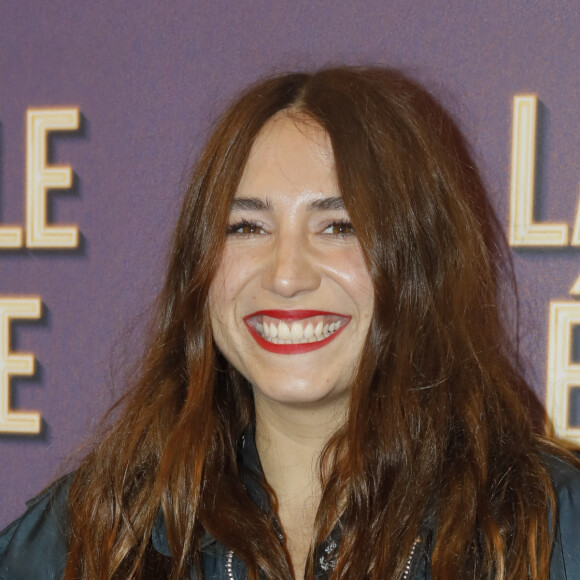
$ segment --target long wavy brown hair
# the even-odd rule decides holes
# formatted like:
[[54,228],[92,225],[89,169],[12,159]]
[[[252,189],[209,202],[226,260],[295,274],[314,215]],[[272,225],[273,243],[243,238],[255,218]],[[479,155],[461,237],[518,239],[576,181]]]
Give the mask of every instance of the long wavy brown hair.
[[[561,451],[535,433],[521,399],[528,387],[516,367],[497,302],[503,279],[498,268],[498,230],[480,178],[459,130],[440,105],[423,89],[398,72],[385,69],[340,67],[274,77],[253,86],[232,104],[219,121],[191,175],[175,234],[168,270],[140,375],[120,404],[120,417],[76,471],[69,498],[72,533],[65,578],[184,578],[191,566],[200,567],[199,541],[206,530],[246,563],[250,578],[292,579],[291,565],[272,524],[277,499],[269,487],[273,513],[265,513],[247,496],[237,458],[240,435],[255,422],[251,387],[213,345],[208,313],[208,292],[221,257],[230,206],[255,137],[272,116],[283,110],[313,119],[330,135],[340,191],[358,236],[375,289],[375,313],[353,385],[348,419],[330,439],[320,460],[323,489],[306,577],[313,577],[313,551],[339,519],[342,537],[332,580],[400,578],[417,537],[427,542],[432,578],[547,579],[553,533],[546,513],[556,510],[553,490],[541,453]],[[159,557],[151,546],[152,528],[162,513],[173,559]]]

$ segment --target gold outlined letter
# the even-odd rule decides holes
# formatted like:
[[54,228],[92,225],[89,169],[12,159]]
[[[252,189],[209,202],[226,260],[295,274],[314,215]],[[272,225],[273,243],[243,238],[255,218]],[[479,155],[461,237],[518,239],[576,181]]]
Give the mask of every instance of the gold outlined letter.
[[21,248],[23,239],[22,228],[18,226],[0,226],[0,249],[10,249]]
[[31,248],[76,248],[78,244],[78,228],[74,226],[56,226],[47,224],[46,205],[47,190],[57,188],[64,189],[72,187],[72,169],[68,166],[48,166],[47,159],[48,132],[53,131],[74,130],[79,128],[79,108],[69,109],[29,109],[27,113],[27,147],[26,180],[26,245]]
[[572,246],[580,246],[580,186],[578,189],[578,202],[576,214],[575,223],[573,230],[572,238],[571,243]]
[[570,413],[570,392],[573,387],[580,387],[580,364],[571,361],[572,347],[572,333],[574,325],[580,325],[580,303],[570,302],[551,302],[550,307],[546,403],[546,409],[553,426],[554,434],[576,445],[580,445],[580,427],[570,425],[569,417]]
[[570,294],[573,296],[580,296],[580,276],[579,276],[570,290]]
[[10,320],[14,318],[35,319],[39,318],[41,313],[41,299],[36,297],[24,298],[13,298],[5,297],[0,299],[0,432],[7,433],[21,433],[36,434],[40,432],[41,422],[40,414],[36,412],[15,412],[10,409],[10,379],[11,375],[30,376],[34,374],[35,361],[33,355],[22,353],[13,355],[10,351]]
[[537,223],[533,222],[535,168],[536,115],[537,101],[536,95],[515,95],[514,100],[512,148],[512,159],[510,205],[509,244],[513,246],[567,246],[568,225],[564,223]]

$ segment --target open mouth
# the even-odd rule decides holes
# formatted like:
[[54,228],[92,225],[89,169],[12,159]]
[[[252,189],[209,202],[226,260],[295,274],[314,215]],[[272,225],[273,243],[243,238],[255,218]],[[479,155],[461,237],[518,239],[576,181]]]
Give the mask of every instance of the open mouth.
[[243,319],[258,344],[267,350],[273,352],[292,354],[309,351],[324,346],[334,339],[350,321],[351,317],[328,312],[305,310],[277,311],[271,310],[255,312]]

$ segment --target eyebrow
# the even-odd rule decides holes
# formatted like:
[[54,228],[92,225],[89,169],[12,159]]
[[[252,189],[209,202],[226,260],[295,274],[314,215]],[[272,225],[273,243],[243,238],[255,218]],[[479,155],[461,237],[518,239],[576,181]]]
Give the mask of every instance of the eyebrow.
[[266,201],[259,198],[253,198],[239,197],[233,199],[231,209],[232,211],[239,210],[271,210],[271,205],[266,199]]
[[[231,209],[232,211],[241,210],[267,211],[273,209],[269,201],[258,198],[250,197],[238,197],[233,199]],[[327,197],[314,200],[308,205],[308,209],[314,211],[339,210],[345,209],[344,200],[340,197]]]
[[344,201],[342,197],[326,197],[315,200],[309,204],[309,209],[317,211],[334,210],[341,210],[345,209]]

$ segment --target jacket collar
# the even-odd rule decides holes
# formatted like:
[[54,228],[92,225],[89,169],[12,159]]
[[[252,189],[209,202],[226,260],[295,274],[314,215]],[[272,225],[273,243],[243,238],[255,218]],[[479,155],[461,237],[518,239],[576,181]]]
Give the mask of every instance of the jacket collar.
[[[249,426],[241,436],[238,446],[238,463],[240,467],[245,488],[252,499],[263,511],[268,512],[270,508],[269,497],[261,482],[263,481],[263,472],[255,441],[254,427]],[[153,527],[151,537],[153,546],[157,552],[168,557],[172,556],[169,545],[164,515],[160,510]],[[199,544],[200,551],[205,551],[218,542],[205,530]]]

